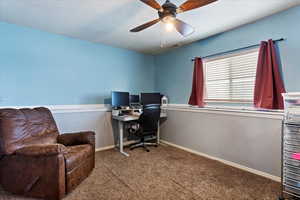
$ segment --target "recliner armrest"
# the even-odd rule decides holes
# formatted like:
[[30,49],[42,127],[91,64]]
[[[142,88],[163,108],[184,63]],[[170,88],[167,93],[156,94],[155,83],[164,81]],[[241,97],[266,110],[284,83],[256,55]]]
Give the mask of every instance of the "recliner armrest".
[[31,156],[47,156],[56,155],[67,152],[68,150],[64,145],[60,144],[42,144],[40,145],[29,145],[24,147],[17,150],[15,151],[16,155]]
[[78,145],[85,144],[91,144],[95,149],[95,133],[91,131],[85,131],[87,132],[69,133],[63,134],[58,136],[58,143],[62,144],[66,146]]

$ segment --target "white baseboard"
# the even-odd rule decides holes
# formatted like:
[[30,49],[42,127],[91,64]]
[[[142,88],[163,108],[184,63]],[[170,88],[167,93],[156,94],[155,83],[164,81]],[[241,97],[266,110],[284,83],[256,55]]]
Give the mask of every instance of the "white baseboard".
[[179,145],[163,140],[161,140],[161,142],[166,144],[183,150],[200,156],[206,157],[206,158],[218,161],[230,166],[246,171],[272,180],[277,182],[281,182],[281,178],[277,176],[272,175],[265,172],[260,171],[255,169],[250,168],[236,163],[219,158],[211,156],[207,154],[196,151]]
[[[116,145],[111,145],[107,146],[98,148],[95,149],[96,152],[101,151],[103,151],[111,149],[116,148]],[[126,141],[125,143],[124,141],[124,146],[130,145],[131,144],[136,142],[138,141]]]
[[96,152],[101,151],[103,151],[115,148],[115,145],[111,145],[109,146],[97,148],[95,150]]

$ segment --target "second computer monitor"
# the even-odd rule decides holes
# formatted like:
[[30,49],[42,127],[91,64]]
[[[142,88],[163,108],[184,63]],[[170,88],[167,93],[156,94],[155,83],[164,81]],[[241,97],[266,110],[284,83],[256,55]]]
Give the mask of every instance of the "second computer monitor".
[[138,95],[130,95],[130,104],[140,104],[140,96]]
[[155,104],[161,104],[161,94],[159,93],[141,93],[141,101],[142,105]]

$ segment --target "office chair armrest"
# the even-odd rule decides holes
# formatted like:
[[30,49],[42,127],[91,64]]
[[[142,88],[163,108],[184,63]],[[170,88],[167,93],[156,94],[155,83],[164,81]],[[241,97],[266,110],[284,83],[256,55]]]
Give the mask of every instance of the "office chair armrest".
[[56,155],[64,153],[68,151],[66,147],[64,145],[60,144],[41,144],[37,145],[29,145],[16,150],[16,155],[29,156],[49,156]]
[[63,134],[58,136],[58,143],[62,144],[66,146],[80,145],[83,144],[91,144],[95,149],[95,133],[91,131],[85,131],[87,132],[69,133]]

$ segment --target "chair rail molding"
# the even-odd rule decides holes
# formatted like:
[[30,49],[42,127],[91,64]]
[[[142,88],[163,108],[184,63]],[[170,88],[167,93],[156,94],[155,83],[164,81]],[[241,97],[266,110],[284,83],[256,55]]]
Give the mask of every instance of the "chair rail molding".
[[[284,114],[282,110],[278,111],[272,110],[257,110],[253,108],[248,107],[230,106],[209,106],[202,108],[197,107],[186,104],[169,104],[162,107],[162,108],[168,111],[194,112],[203,113],[217,114],[228,115],[232,115],[248,117],[256,117],[282,120]],[[42,105],[20,106],[0,106],[0,109],[7,108],[14,108],[18,109],[23,108],[46,107],[50,109],[52,113],[65,113],[88,112],[107,112],[111,111],[111,105],[107,104],[82,104],[78,105]]]
[[14,108],[18,109],[23,108],[30,108],[41,107],[45,107],[51,110],[52,113],[67,113],[86,112],[107,112],[111,110],[111,106],[108,104],[84,104],[80,105],[41,105],[23,106],[1,106],[0,109],[7,108]]
[[207,106],[202,108],[193,106],[186,104],[169,104],[165,106],[162,108],[171,111],[192,112],[201,113],[219,114],[226,115],[233,115],[247,117],[265,118],[282,120],[285,113],[281,110],[277,111],[278,110],[260,110],[253,108],[249,107],[233,106]]

